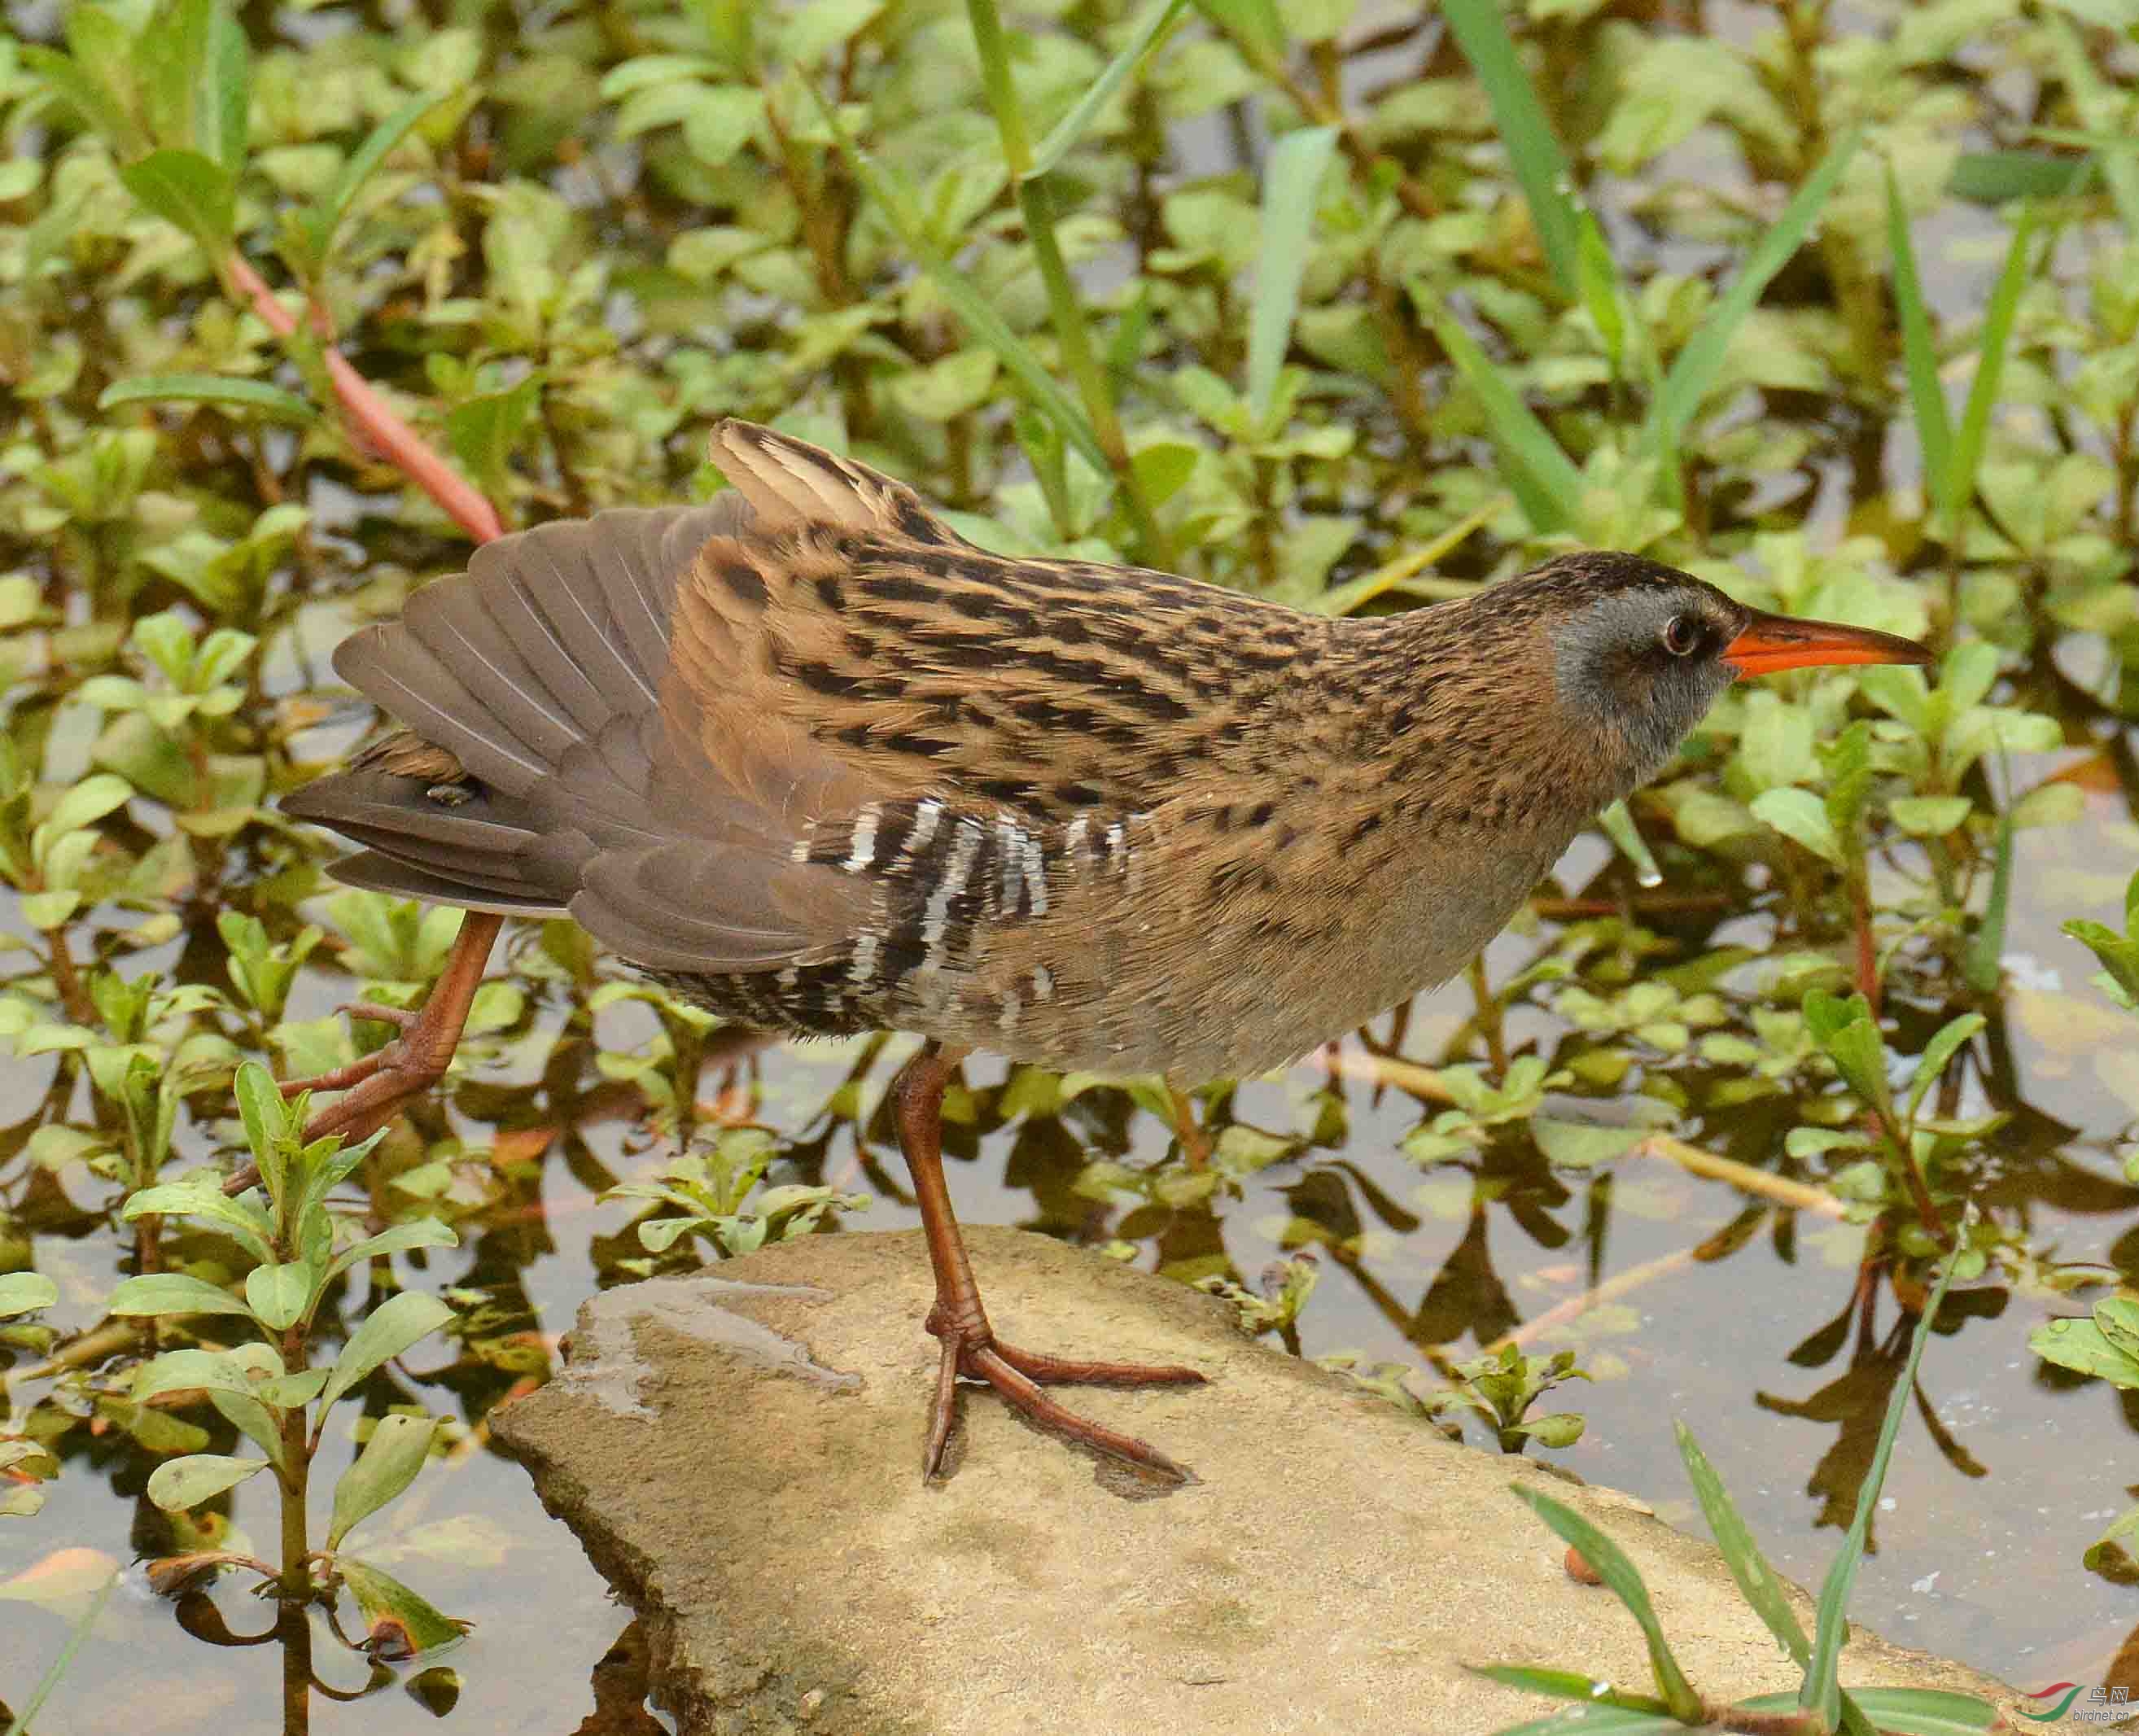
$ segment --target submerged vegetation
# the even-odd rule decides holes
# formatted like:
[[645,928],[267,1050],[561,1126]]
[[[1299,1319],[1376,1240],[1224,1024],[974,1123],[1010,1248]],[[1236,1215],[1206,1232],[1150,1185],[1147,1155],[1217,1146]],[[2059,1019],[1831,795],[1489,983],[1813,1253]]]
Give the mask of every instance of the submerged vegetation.
[[[885,1044],[765,1052],[636,979],[562,922],[514,931],[445,1086],[365,1152],[303,1149],[268,1083],[343,1066],[388,1034],[336,1004],[414,1005],[443,965],[459,917],[340,888],[275,801],[365,731],[325,653],[502,527],[710,490],[702,429],[723,413],[769,421],[912,479],[991,546],[1151,563],[1331,612],[1378,613],[1463,594],[1575,543],[1642,550],[1763,606],[1930,637],[1939,668],[1809,672],[1725,694],[1673,769],[1583,841],[1465,983],[1396,1013],[1275,1086],[1213,1081],[1198,1094],[1209,1152],[1183,1150],[1159,1083],[970,1068],[946,1108],[952,1155],[1008,1161],[1011,1216],[1226,1294],[1246,1322],[1482,1440],[1582,1460],[1613,1386],[1656,1378],[1667,1287],[1716,1273],[1698,1326],[1759,1366],[1841,1367],[1816,1394],[1756,1403],[1838,1430],[1809,1485],[1858,1552],[1906,1397],[1944,1465],[1982,1476],[1916,1372],[1932,1333],[2023,1372],[2003,1398],[2063,1406],[2065,1462],[2006,1462],[1957,1501],[2011,1503],[2037,1541],[1990,1629],[1911,1631],[2019,1675],[2083,1622],[2063,1675],[2107,1669],[2131,1517],[2079,1557],[2132,1471],[2131,1424],[2076,1383],[2133,1384],[2139,1196],[2138,877],[2139,157],[2129,150],[2139,17],[2125,0],[1772,7],[1346,0],[711,0],[582,6],[24,0],[0,36],[0,1595],[70,1618],[129,1559],[149,1560],[178,1613],[140,1646],[282,1639],[286,1718],[409,1678],[374,1717],[494,1696],[504,1725],[556,1714],[607,1639],[533,1685],[484,1673],[483,1623],[511,1620],[519,1589],[483,1590],[521,1543],[487,1516],[488,1411],[540,1379],[584,1289],[901,1210],[882,1113]],[[1840,1313],[1792,1346],[1744,1298],[1842,1289]],[[311,1646],[345,1595],[362,1616],[359,1676],[330,1687]],[[1713,1367],[1693,1409],[1714,1446],[1743,1395]],[[0,1695],[20,1702],[67,1631],[52,1618]],[[1659,1241],[1691,1176],[1721,1220]],[[231,1584],[283,1594],[272,1628],[247,1636]],[[1593,1423],[1526,1407],[1577,1374]],[[218,1185],[249,1151],[268,1186],[232,1205]],[[1773,1431],[1759,1438],[1776,1490],[1807,1479]],[[344,1541],[439,1458],[370,1546]]]

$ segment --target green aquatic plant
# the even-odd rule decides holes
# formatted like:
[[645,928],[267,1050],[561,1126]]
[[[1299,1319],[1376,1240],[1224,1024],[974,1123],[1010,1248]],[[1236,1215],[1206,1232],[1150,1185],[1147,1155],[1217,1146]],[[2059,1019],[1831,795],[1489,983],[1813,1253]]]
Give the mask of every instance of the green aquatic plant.
[[311,1474],[333,1406],[355,1396],[383,1366],[453,1321],[454,1309],[434,1295],[395,1290],[362,1318],[330,1362],[313,1361],[327,1296],[345,1274],[407,1250],[454,1245],[454,1232],[432,1219],[418,1219],[350,1242],[339,1236],[328,1196],[361,1164],[369,1145],[343,1146],[336,1137],[303,1142],[304,1099],[286,1104],[266,1068],[247,1063],[237,1076],[237,1100],[264,1200],[252,1191],[230,1198],[214,1175],[140,1190],[128,1200],[126,1215],[189,1218],[233,1245],[231,1265],[252,1264],[238,1291],[180,1269],[142,1274],[122,1281],[106,1303],[111,1314],[169,1322],[230,1315],[251,1324],[257,1337],[229,1347],[165,1350],[134,1372],[129,1394],[136,1405],[177,1393],[200,1392],[223,1419],[261,1450],[261,1456],[193,1452],[164,1460],[148,1480],[149,1499],[169,1513],[188,1513],[262,1472],[272,1473],[281,1508],[281,1563],[224,1550],[195,1551],[159,1563],[158,1582],[168,1587],[225,1567],[256,1572],[284,1600],[328,1603],[345,1591],[364,1614],[371,1646],[385,1655],[410,1655],[447,1643],[463,1631],[396,1577],[345,1546],[353,1530],[404,1492],[426,1465],[437,1439],[437,1419],[398,1407],[371,1417],[362,1450],[336,1482],[322,1543],[311,1547]]
[[1848,1605],[1900,1425],[1911,1405],[1916,1372],[1959,1261],[1946,1260],[1912,1336],[1902,1374],[1894,1386],[1869,1467],[1858,1491],[1855,1519],[1821,1587],[1814,1633],[1808,1638],[1779,1580],[1707,1458],[1682,1422],[1676,1426],[1681,1458],[1716,1543],[1745,1601],[1803,1672],[1798,1692],[1722,1703],[1697,1692],[1678,1663],[1635,1563],[1612,1539],[1574,1509],[1528,1484],[1514,1484],[1512,1491],[1580,1557],[1639,1624],[1647,1645],[1655,1693],[1622,1690],[1574,1670],[1512,1664],[1472,1666],[1495,1681],[1581,1704],[1580,1722],[1555,1716],[1506,1728],[1498,1736],[1541,1736],[1572,1729],[1621,1736],[1652,1736],[1686,1729],[1759,1731],[1788,1736],[1949,1736],[2004,1727],[1997,1708],[1975,1696],[1941,1690],[1888,1688],[1842,1689],[1838,1670],[1848,1635]]

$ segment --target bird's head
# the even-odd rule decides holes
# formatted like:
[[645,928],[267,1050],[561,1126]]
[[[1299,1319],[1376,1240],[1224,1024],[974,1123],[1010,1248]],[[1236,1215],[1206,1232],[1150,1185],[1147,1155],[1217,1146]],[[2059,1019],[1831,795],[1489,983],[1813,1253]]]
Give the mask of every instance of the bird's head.
[[1586,552],[1560,558],[1494,592],[1507,594],[1520,587],[1550,643],[1556,695],[1564,712],[1624,741],[1639,784],[1660,768],[1724,688],[1738,677],[1823,665],[1931,663],[1931,653],[1910,639],[1859,627],[1789,618],[1751,609],[1691,575],[1628,554]]

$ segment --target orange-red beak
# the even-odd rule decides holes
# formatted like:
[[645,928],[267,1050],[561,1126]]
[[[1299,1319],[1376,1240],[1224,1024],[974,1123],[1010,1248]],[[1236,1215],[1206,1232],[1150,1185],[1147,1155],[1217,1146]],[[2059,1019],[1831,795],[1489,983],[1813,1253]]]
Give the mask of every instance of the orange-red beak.
[[1926,666],[1935,661],[1932,652],[1917,643],[1896,635],[1834,623],[1797,619],[1767,613],[1757,613],[1722,652],[1722,660],[1740,676],[1768,674],[1802,668],[1821,666],[1903,663]]

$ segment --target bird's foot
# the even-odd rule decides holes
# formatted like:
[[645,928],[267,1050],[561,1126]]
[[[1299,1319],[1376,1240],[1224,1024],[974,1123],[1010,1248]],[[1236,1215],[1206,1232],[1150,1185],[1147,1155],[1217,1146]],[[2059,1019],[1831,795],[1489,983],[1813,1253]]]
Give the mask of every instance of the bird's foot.
[[[308,1091],[340,1092],[337,1101],[309,1117],[301,1137],[307,1143],[334,1133],[346,1142],[362,1139],[390,1121],[407,1102],[428,1092],[446,1074],[460,1033],[458,1020],[447,1030],[445,1018],[430,1019],[431,1004],[418,1011],[367,1002],[355,1002],[340,1010],[349,1016],[393,1024],[401,1033],[382,1048],[346,1065],[308,1077],[281,1082],[279,1090],[286,1099]],[[224,1184],[225,1194],[236,1195],[258,1183],[260,1178],[257,1166],[247,1164]]]
[[1187,1469],[1143,1440],[1089,1421],[1054,1401],[1041,1390],[1045,1386],[1074,1384],[1133,1386],[1203,1384],[1207,1377],[1190,1367],[1069,1359],[1020,1348],[996,1339],[984,1318],[953,1322],[940,1307],[930,1314],[927,1329],[942,1342],[942,1354],[923,1463],[925,1481],[938,1479],[956,1416],[957,1381],[961,1377],[986,1382],[1030,1421],[1053,1433],[1178,1482],[1190,1480]]

